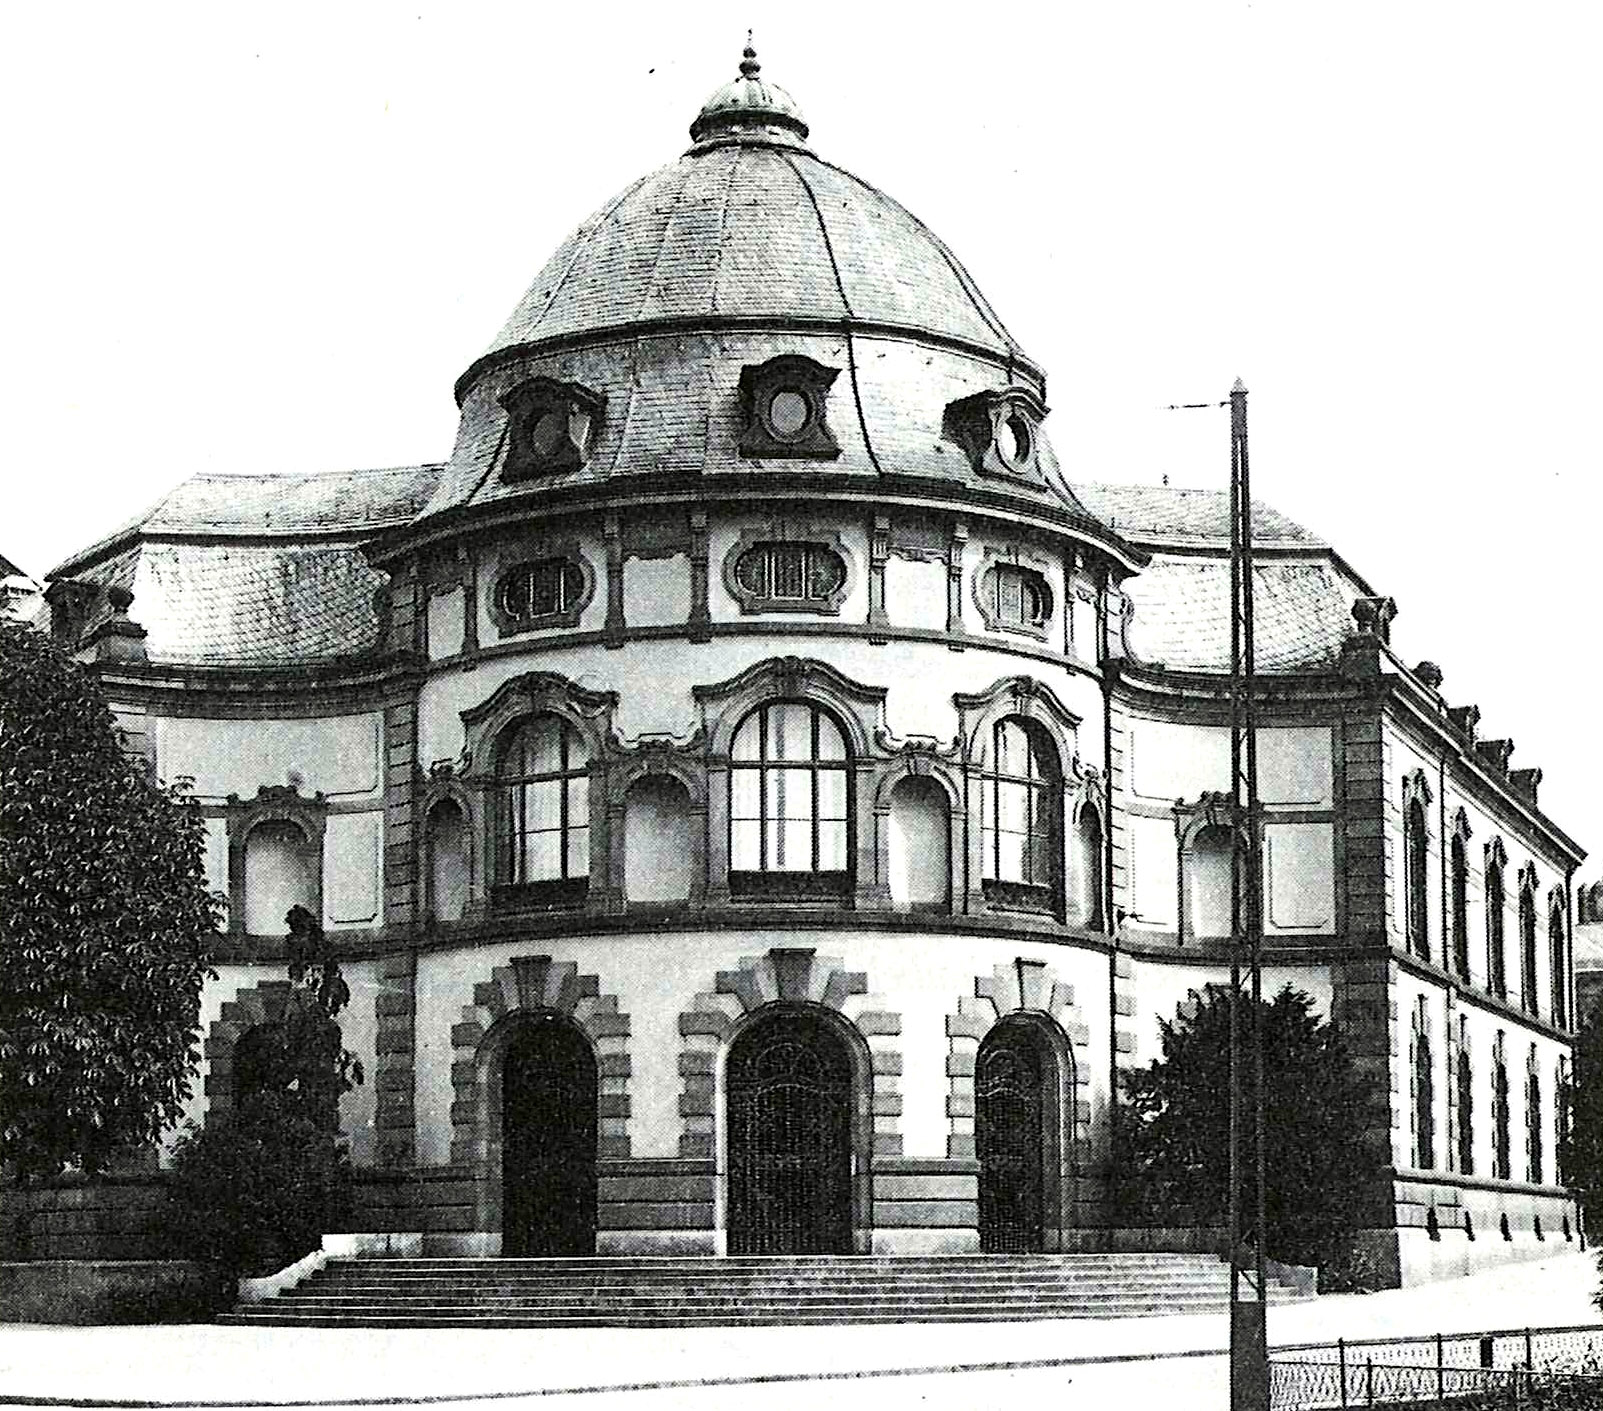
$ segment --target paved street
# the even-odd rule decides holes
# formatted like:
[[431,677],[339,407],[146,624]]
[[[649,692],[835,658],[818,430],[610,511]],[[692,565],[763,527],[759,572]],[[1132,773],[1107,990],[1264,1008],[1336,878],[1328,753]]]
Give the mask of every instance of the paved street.
[[[1225,1368],[1219,1357],[1038,1365],[1060,1359],[1140,1358],[1222,1348],[1225,1321],[1218,1315],[1100,1321],[864,1327],[656,1330],[345,1330],[190,1326],[93,1329],[0,1324],[0,1395],[12,1404],[101,1401],[247,1405],[313,1401],[334,1405],[397,1401],[495,1398],[494,1405],[586,1408],[625,1405],[632,1411],[740,1407],[984,1407],[1055,1403],[1065,1396],[1123,1410],[1223,1406]],[[1535,1264],[1508,1267],[1448,1283],[1381,1294],[1334,1297],[1272,1311],[1269,1337],[1277,1345],[1401,1334],[1597,1322],[1590,1298],[1599,1278],[1592,1256],[1574,1253]],[[998,1362],[1036,1365],[995,1369]]]

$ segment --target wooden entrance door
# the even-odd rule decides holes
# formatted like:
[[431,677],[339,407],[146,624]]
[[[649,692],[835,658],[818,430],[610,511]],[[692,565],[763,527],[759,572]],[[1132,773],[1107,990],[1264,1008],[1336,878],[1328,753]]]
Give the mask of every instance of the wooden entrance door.
[[555,1015],[540,1015],[521,1025],[507,1045],[502,1076],[502,1133],[503,1255],[523,1257],[580,1256],[594,1254],[596,1225],[597,1069],[590,1043],[576,1027]]
[[851,1191],[852,1079],[850,1055],[844,1040],[823,1019],[804,1013],[785,1013],[763,1019],[735,1039],[727,1066],[728,1156],[728,1246],[731,1254],[851,1253],[852,1247]]

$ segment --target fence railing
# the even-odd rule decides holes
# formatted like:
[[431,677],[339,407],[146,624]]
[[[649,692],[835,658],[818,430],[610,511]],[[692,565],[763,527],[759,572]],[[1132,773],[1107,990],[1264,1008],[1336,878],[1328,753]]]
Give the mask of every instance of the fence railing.
[[1420,1337],[1370,1339],[1274,1348],[1271,1370],[1271,1406],[1277,1411],[1308,1411],[1376,1405],[1412,1407],[1450,1406],[1459,1411],[1501,1411],[1505,1408],[1550,1408],[1554,1411],[1603,1408],[1603,1325],[1582,1325],[1539,1329],[1507,1329]]

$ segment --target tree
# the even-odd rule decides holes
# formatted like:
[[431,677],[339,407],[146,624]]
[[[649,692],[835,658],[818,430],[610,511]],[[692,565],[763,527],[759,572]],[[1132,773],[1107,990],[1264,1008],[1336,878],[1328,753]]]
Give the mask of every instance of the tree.
[[172,1233],[178,1246],[197,1257],[218,1262],[229,1274],[261,1274],[276,1271],[316,1248],[323,1233],[339,1228],[350,1212],[352,1197],[349,1158],[338,1131],[338,1099],[364,1079],[359,1060],[343,1047],[337,1017],[351,995],[314,915],[297,905],[287,914],[289,994],[276,1017],[241,1037],[234,1054],[235,1111],[208,1117],[203,1127],[188,1126],[174,1149]]
[[[1265,1073],[1266,1255],[1284,1262],[1327,1267],[1343,1263],[1383,1173],[1381,1161],[1363,1136],[1373,1117],[1371,1087],[1350,1061],[1334,1028],[1314,1014],[1311,996],[1287,987],[1261,1006]],[[1143,1216],[1179,1205],[1204,1225],[1228,1224],[1229,990],[1213,985],[1180,1008],[1174,1021],[1162,1023],[1162,1058],[1127,1075],[1119,1135],[1126,1164],[1125,1201]],[[1250,1212],[1255,1165],[1250,1136],[1242,1143],[1243,1197]],[[1243,994],[1240,1011],[1244,1038],[1249,1031],[1252,1001]],[[1249,1064],[1245,1112],[1251,1113],[1253,1086]]]
[[1595,1242],[1603,1226],[1603,1016],[1593,1009],[1576,1035],[1570,1079],[1559,1096],[1561,1120],[1558,1148],[1559,1167],[1563,1183],[1577,1193],[1586,1229]]
[[119,1151],[148,1144],[178,1122],[196,1058],[202,984],[209,974],[208,949],[219,911],[205,881],[203,824],[183,785],[165,786],[122,750],[114,719],[96,683],[40,633],[15,623],[0,622],[0,1059],[0,1160],[23,1182],[54,1176],[71,1164],[93,1175]]

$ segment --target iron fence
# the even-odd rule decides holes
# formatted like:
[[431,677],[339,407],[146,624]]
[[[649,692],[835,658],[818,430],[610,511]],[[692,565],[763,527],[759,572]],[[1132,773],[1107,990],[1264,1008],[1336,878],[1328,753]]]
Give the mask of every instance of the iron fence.
[[1534,1411],[1603,1411],[1603,1325],[1532,1329],[1509,1329],[1407,1338],[1372,1339],[1276,1348],[1271,1368],[1271,1405],[1275,1411],[1308,1411],[1377,1405],[1396,1407],[1451,1407],[1458,1411],[1501,1411],[1505,1408],[1530,1408]]

